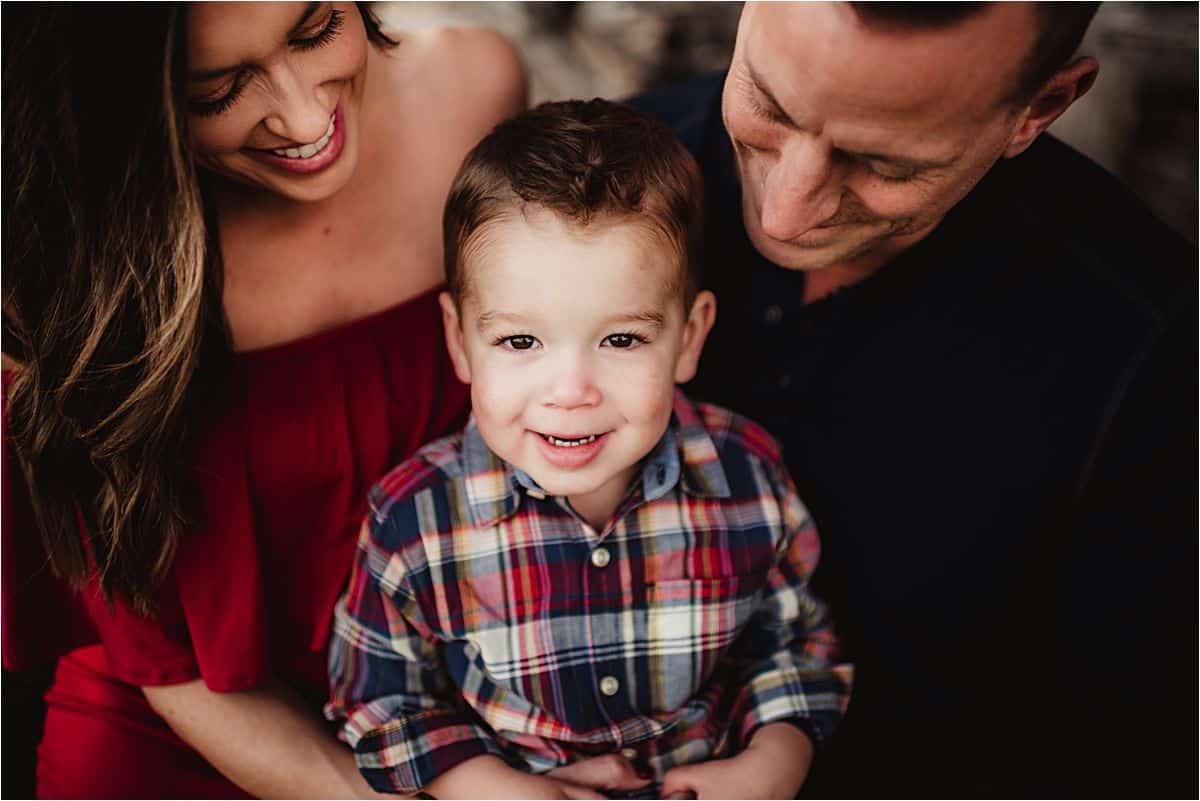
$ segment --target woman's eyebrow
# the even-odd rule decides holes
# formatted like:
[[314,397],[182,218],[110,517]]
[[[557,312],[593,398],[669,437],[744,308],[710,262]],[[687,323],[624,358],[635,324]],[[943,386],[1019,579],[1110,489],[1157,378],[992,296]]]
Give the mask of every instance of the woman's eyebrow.
[[[201,82],[211,80],[239,71],[245,67],[244,62],[230,66],[204,70],[191,71],[188,78],[192,81]],[[295,36],[304,26],[318,9],[321,4],[320,2],[308,2],[296,23],[292,26],[287,35],[289,39]]]

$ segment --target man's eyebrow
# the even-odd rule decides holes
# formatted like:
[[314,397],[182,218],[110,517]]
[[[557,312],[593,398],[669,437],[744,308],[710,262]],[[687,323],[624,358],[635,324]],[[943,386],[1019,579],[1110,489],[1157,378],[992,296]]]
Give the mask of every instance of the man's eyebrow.
[[783,109],[776,99],[765,86],[764,82],[753,67],[747,63],[746,68],[751,85],[757,96],[751,98],[756,113],[769,120],[783,125],[793,130],[801,130],[798,126]]
[[[760,116],[795,131],[801,130],[764,85],[763,81],[751,65],[746,64],[746,68],[753,91],[757,95],[750,98],[755,111]],[[915,158],[841,148],[837,149],[856,159],[867,161],[876,161],[913,170],[927,170],[947,167],[956,162],[958,158],[924,160]]]
[[[189,75],[189,81],[200,82],[211,80],[242,70],[247,65],[241,63],[230,66],[204,70],[192,71]],[[289,39],[295,37],[303,28],[320,6],[321,2],[308,2],[299,18],[287,34]]]

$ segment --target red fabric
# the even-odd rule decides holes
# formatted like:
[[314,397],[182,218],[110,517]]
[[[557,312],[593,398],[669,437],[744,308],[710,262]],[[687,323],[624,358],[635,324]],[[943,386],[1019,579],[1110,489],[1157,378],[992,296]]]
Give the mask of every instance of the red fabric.
[[[3,656],[6,669],[21,669],[97,641],[104,646],[63,661],[48,696],[48,724],[39,759],[55,766],[55,794],[96,794],[98,778],[79,770],[77,791],[60,772],[80,763],[79,748],[100,750],[89,770],[109,765],[114,773],[145,775],[143,755],[131,746],[150,729],[162,726],[133,686],[179,683],[200,677],[215,691],[246,689],[276,675],[311,698],[315,715],[327,693],[326,648],[333,608],[350,566],[370,484],[424,443],[463,424],[469,399],[446,358],[436,290],[383,312],[295,342],[239,355],[230,385],[221,388],[228,401],[196,434],[196,479],[204,498],[204,524],[183,542],[173,573],[160,592],[158,618],[147,621],[119,600],[110,610],[93,587],[76,594],[48,576],[29,516],[22,483],[4,446]],[[196,795],[175,778],[158,789],[160,795]],[[196,759],[178,740],[155,737],[184,759]]]

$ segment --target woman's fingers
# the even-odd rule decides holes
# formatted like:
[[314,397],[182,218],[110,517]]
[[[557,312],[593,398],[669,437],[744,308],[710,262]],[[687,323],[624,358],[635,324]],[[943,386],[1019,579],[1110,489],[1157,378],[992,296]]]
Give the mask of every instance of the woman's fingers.
[[633,765],[625,758],[617,754],[609,754],[601,756],[584,759],[566,766],[553,769],[547,775],[553,778],[595,789],[635,789],[645,786],[650,780],[649,776],[639,776]]
[[566,798],[571,799],[583,799],[591,801],[597,799],[606,799],[605,795],[590,787],[563,780],[555,779],[556,783],[560,786]]

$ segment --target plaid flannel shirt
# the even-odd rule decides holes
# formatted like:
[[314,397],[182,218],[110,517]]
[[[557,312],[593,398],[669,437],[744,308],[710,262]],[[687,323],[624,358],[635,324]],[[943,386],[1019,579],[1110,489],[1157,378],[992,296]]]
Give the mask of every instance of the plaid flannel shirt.
[[677,391],[672,422],[605,530],[595,531],[561,498],[547,496],[530,477],[492,454],[472,421],[463,433],[431,443],[373,487],[347,594],[337,603],[330,661],[332,694],[325,715],[344,721],[339,735],[354,748],[361,772],[378,791],[413,792],[466,758],[493,753],[524,770],[542,772],[585,756],[620,751],[660,777],[671,767],[735,753],[766,722],[786,721],[802,727],[819,744],[831,734],[848,700],[849,668],[834,670],[836,642],[825,606],[806,589],[818,557],[818,535],[783,466],[778,446],[760,427],[723,409],[691,402]]

